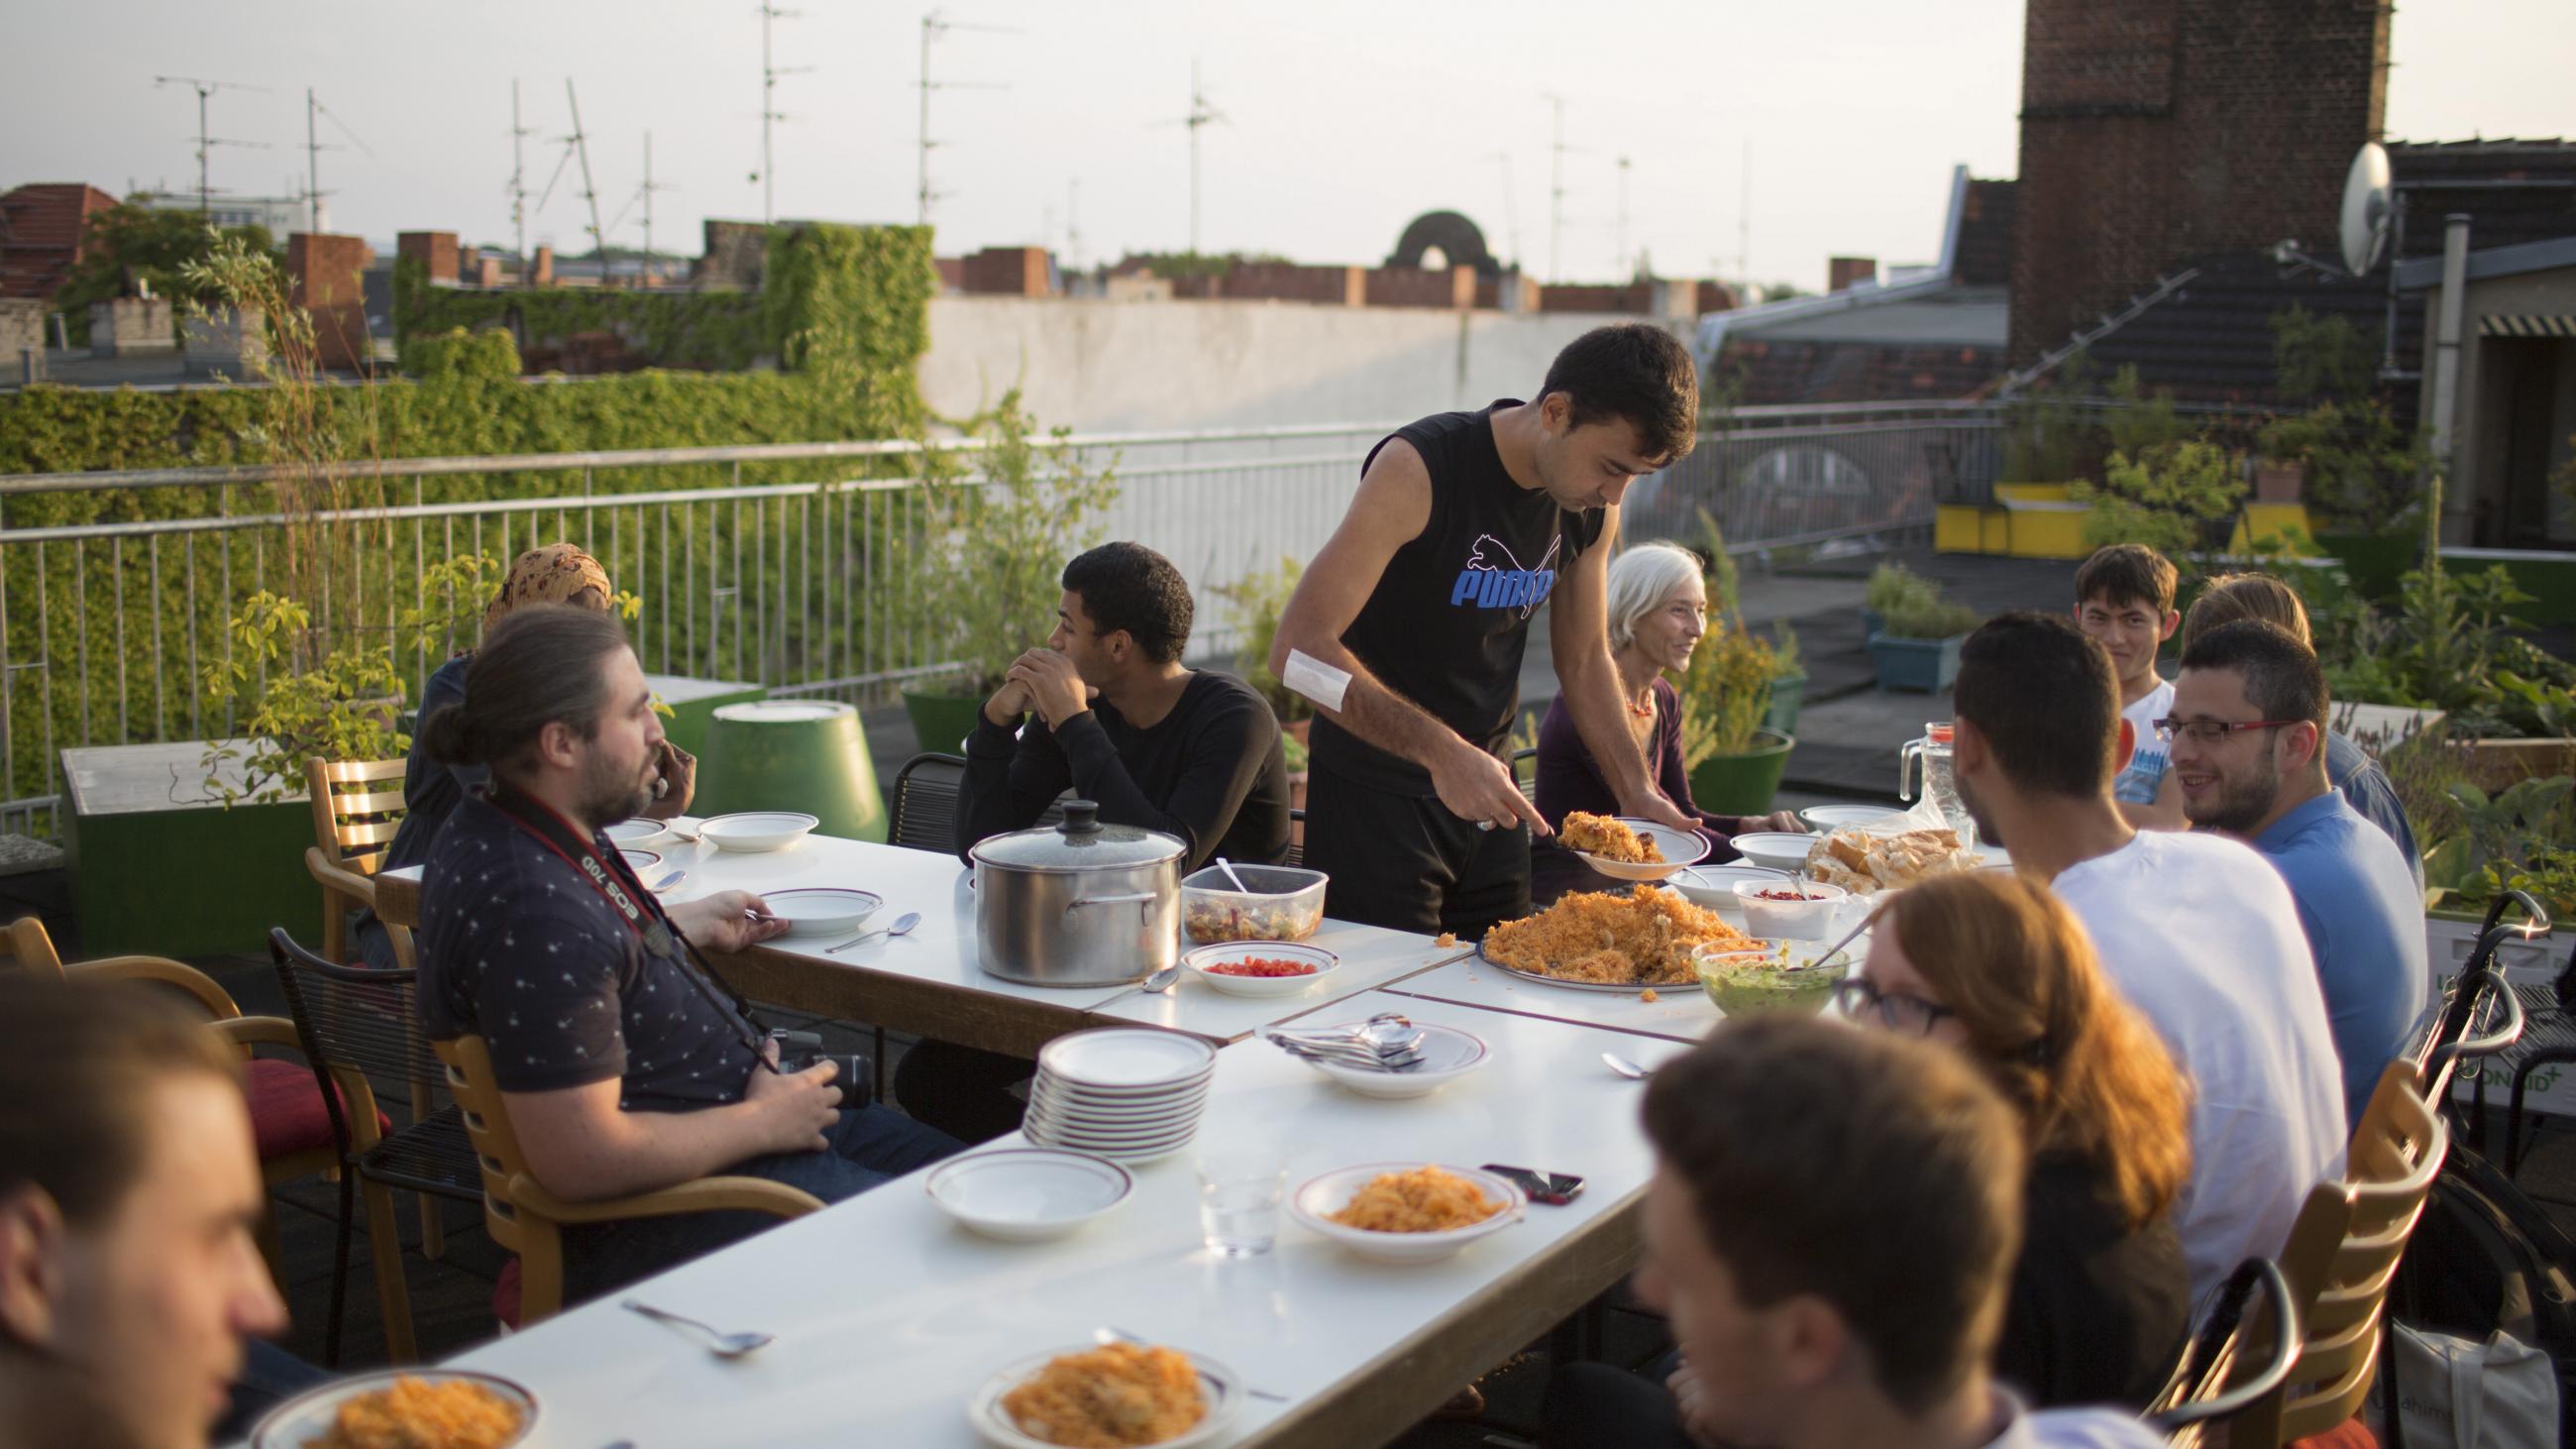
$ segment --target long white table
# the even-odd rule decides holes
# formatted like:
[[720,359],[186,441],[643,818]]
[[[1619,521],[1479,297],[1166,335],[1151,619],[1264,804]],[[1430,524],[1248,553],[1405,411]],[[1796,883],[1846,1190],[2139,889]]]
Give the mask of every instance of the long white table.
[[1220,1262],[1202,1251],[1191,1150],[1137,1169],[1137,1192],[1117,1213],[1055,1243],[1001,1244],[957,1228],[928,1200],[918,1173],[634,1287],[625,1294],[724,1326],[775,1332],[776,1344],[729,1364],[672,1330],[599,1302],[454,1360],[526,1382],[544,1406],[530,1449],[590,1449],[625,1436],[648,1449],[769,1443],[961,1446],[977,1443],[963,1412],[968,1397],[997,1368],[1025,1354],[1085,1344],[1104,1325],[1212,1356],[1287,1403],[1253,1400],[1221,1444],[1338,1445],[1383,1442],[1573,1310],[1632,1264],[1635,1210],[1652,1158],[1635,1120],[1641,1086],[1609,1073],[1598,1057],[1607,1048],[1656,1064],[1683,1048],[1599,1029],[1371,992],[1341,1004],[1357,1016],[1385,1008],[1472,1030],[1494,1049],[1487,1067],[1420,1100],[1358,1098],[1262,1041],[1222,1049],[1201,1143],[1265,1137],[1283,1148],[1290,1185],[1334,1167],[1379,1161],[1500,1162],[1586,1176],[1589,1187],[1570,1207],[1532,1206],[1528,1218],[1443,1263],[1399,1267],[1366,1262],[1283,1219],[1278,1249],[1264,1258]]
[[[1304,992],[1280,999],[1229,996],[1186,976],[1165,994],[1135,993],[1125,986],[1064,988],[1029,985],[990,975],[979,966],[971,872],[951,855],[815,835],[784,851],[758,853],[725,852],[703,842],[656,845],[664,861],[647,879],[676,868],[688,873],[664,898],[674,905],[736,888],[755,892],[821,886],[863,889],[884,897],[876,922],[889,923],[910,911],[922,915],[914,930],[835,955],[827,951],[845,936],[787,938],[716,960],[731,985],[755,999],[1025,1056],[1063,1032],[1119,1022],[1157,1025],[1222,1043],[1239,1040],[1262,1026],[1401,979],[1466,953],[1464,947],[1437,948],[1425,937],[1329,919],[1312,943],[1338,953],[1341,967]],[[417,922],[419,867],[379,877],[379,910],[399,925]]]
[[1498,1013],[1512,1013],[1684,1043],[1700,1041],[1722,1016],[1697,982],[1655,988],[1656,1001],[1646,1002],[1643,989],[1611,992],[1589,991],[1524,980],[1471,955],[1404,979],[1387,989],[1410,998],[1471,1006]]

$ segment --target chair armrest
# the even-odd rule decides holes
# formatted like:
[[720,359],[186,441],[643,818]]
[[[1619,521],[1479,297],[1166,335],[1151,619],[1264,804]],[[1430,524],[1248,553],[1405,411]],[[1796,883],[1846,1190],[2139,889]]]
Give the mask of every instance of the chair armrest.
[[571,1203],[554,1196],[524,1172],[511,1177],[510,1197],[537,1215],[565,1225],[727,1210],[757,1211],[788,1220],[820,1209],[825,1205],[810,1193],[770,1180],[744,1176],[707,1177],[657,1191],[592,1202]]
[[145,956],[121,956],[69,964],[63,969],[68,979],[104,981],[147,981],[173,987],[189,994],[217,1021],[226,1021],[242,1016],[238,1006],[224,989],[201,971],[175,960]]
[[303,1044],[292,1022],[284,1018],[269,1016],[236,1016],[212,1024],[210,1028],[218,1037],[233,1045],[247,1049],[254,1046],[272,1046],[289,1048],[301,1053]]
[[354,903],[372,910],[375,905],[375,882],[330,860],[316,847],[306,847],[305,862],[309,873],[325,891],[347,897]]

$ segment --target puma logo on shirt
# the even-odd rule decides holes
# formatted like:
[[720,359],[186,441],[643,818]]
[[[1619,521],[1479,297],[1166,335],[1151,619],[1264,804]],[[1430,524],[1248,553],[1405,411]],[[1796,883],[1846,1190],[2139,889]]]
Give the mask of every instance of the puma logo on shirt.
[[1507,547],[1491,534],[1480,534],[1475,540],[1467,560],[1453,584],[1450,600],[1452,606],[1479,608],[1517,608],[1526,619],[1547,596],[1557,575],[1551,566],[1561,546],[1561,537],[1552,539],[1538,569],[1523,569]]

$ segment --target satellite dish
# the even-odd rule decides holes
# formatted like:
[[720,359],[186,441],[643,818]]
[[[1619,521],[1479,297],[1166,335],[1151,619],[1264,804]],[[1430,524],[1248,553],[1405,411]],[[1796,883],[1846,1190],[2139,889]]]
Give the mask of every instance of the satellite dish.
[[2340,210],[2340,248],[2347,270],[2354,276],[2366,275],[2376,266],[2387,248],[2392,210],[2391,170],[2386,150],[2376,142],[2367,142],[2359,150],[2349,168]]

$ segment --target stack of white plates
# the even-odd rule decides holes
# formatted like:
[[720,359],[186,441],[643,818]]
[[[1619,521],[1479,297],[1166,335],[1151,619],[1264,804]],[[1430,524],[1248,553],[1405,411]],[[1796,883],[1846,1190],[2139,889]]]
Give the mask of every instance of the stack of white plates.
[[1121,1161],[1139,1162],[1162,1157],[1188,1144],[1198,1128],[1214,1070],[1215,1050],[1199,1039],[1154,1029],[1110,1028],[1077,1033],[1056,1039],[1042,1050],[1023,1125],[1024,1136],[1035,1145],[1080,1151]]

